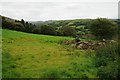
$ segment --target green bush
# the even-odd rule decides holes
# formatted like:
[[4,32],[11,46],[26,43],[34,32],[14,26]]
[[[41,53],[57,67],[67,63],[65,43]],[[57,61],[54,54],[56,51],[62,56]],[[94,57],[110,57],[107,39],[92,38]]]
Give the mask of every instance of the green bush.
[[118,50],[118,43],[111,43],[113,44],[109,44],[103,47],[96,50],[95,63],[95,64],[98,69],[98,70],[97,74],[99,78],[120,78],[120,73],[117,73],[120,71],[120,67],[118,67],[118,62],[120,59],[120,55],[119,57],[120,50]]

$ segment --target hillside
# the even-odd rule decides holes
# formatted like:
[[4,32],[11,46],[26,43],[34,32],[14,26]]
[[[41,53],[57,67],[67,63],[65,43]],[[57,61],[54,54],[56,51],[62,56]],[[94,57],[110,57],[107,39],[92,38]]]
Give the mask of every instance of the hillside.
[[96,76],[96,69],[93,64],[93,59],[94,51],[82,50],[74,49],[68,46],[60,44],[60,41],[66,39],[70,40],[74,38],[66,37],[52,36],[44,35],[32,34],[26,33],[3,29],[2,31],[3,35],[2,33],[3,38],[2,39],[3,47],[3,51],[2,56],[3,54],[3,78],[16,78],[14,77],[21,78],[95,78]]

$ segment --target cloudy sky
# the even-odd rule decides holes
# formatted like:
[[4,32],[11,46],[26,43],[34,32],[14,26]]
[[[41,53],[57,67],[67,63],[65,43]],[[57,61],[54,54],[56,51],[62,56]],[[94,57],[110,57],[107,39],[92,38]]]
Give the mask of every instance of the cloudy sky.
[[105,18],[118,18],[118,2],[112,2],[114,1],[108,2],[96,2],[92,1],[94,2],[2,2],[0,7],[0,9],[3,9],[0,12],[1,16],[2,15],[16,19],[23,19],[29,21],[38,21],[43,20],[41,21],[48,20],[56,20],[73,19],[90,18],[104,17]]

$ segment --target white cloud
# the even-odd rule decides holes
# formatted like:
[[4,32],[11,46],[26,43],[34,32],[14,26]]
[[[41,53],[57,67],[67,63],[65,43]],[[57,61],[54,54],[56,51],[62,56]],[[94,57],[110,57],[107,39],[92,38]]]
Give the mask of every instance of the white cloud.
[[23,18],[23,19],[31,21],[34,20],[47,20],[68,19],[85,18],[95,18],[100,17],[113,18],[117,18],[118,16],[118,6],[117,2],[18,2],[20,3],[16,2],[4,2],[6,3],[2,3],[2,15],[3,15],[13,18],[19,19]]

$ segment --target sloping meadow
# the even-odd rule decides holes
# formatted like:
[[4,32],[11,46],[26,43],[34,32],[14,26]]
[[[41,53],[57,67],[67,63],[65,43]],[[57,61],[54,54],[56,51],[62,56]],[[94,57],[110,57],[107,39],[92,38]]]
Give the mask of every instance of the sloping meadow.
[[2,37],[3,51],[2,53],[3,57],[3,65],[2,63],[3,69],[3,78],[95,78],[97,70],[93,64],[94,51],[92,50],[82,50],[74,49],[68,46],[62,45],[61,46],[60,41],[65,40],[71,40],[74,38],[66,37],[60,37],[56,36],[42,35],[32,34],[20,32],[9,30],[5,30],[3,29],[2,31],[3,35],[2,33],[3,39]]

